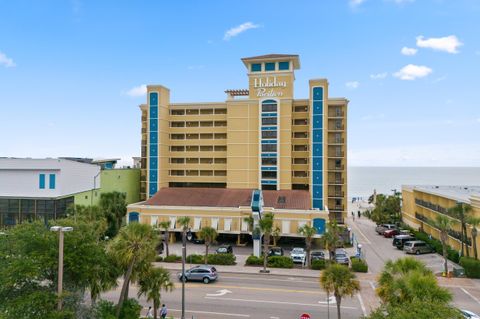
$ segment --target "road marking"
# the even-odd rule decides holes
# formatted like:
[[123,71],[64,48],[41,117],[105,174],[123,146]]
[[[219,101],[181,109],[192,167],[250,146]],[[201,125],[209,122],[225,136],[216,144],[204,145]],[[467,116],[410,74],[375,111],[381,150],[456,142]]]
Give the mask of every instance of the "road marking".
[[[238,301],[242,302],[259,303],[283,304],[290,305],[314,307],[327,307],[327,305],[321,304],[317,304],[297,303],[291,302],[277,301],[250,299],[229,298],[221,297],[205,297],[205,299],[217,300],[230,301]],[[356,307],[342,306],[341,307],[341,308],[348,309],[357,309]]]
[[336,300],[334,296],[329,296],[331,297],[324,299],[327,301],[320,301],[317,303],[322,304],[336,304]]
[[217,293],[215,294],[207,294],[205,295],[213,297],[216,296],[221,296],[225,295],[229,293],[231,294],[233,292],[226,289],[221,289],[223,290],[217,290]]
[[358,299],[360,303],[361,308],[364,316],[367,316],[366,309],[361,296],[360,294],[357,294]]
[[[226,313],[214,312],[202,311],[190,310],[186,310],[187,313],[205,314],[209,314],[225,316],[239,317],[243,317],[248,318],[252,316],[245,314]],[[181,312],[181,310],[179,309],[168,309],[171,311],[177,312]]]
[[260,276],[254,277],[246,277],[232,276],[228,276],[222,275],[221,278],[232,279],[250,280],[255,281],[270,281],[289,282],[293,282],[291,281],[302,283],[308,283],[317,285],[319,284],[315,281],[297,280],[293,277],[288,277],[288,279],[268,278],[257,278]]
[[271,316],[270,319],[280,319],[280,317]]
[[459,288],[463,291],[463,292],[469,296],[475,301],[480,304],[480,303],[479,299],[478,299],[470,293],[465,289],[462,287]]
[[351,224],[354,225],[356,229],[362,236],[368,244],[372,244],[371,243],[367,237],[366,236],[355,223]]
[[375,292],[376,290],[376,288],[373,282],[371,281],[369,281],[369,283],[371,287]]
[[[299,290],[291,289],[273,288],[253,287],[232,286],[228,285],[215,285],[216,288],[233,289],[256,290],[254,291],[268,291],[281,292],[298,293],[313,294],[318,295],[320,291],[316,290]],[[203,283],[195,287],[204,287]]]

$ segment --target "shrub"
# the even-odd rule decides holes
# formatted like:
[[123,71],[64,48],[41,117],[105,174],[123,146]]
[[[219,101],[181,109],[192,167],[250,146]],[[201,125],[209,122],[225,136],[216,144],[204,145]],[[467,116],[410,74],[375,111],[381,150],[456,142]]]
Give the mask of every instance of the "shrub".
[[293,262],[291,258],[290,257],[282,256],[270,256],[272,257],[268,257],[268,266],[274,268],[293,268]]
[[95,315],[95,318],[102,319],[114,319],[116,318],[115,313],[115,307],[114,303],[109,301],[104,300],[100,300],[96,303],[94,311]]
[[470,278],[480,278],[480,261],[470,257],[463,257],[461,258],[460,259],[460,264],[465,270],[465,275]]
[[366,262],[362,259],[356,258],[357,257],[352,257],[351,260],[351,267],[352,271],[357,272],[367,273],[368,271],[368,266]]
[[168,256],[163,259],[164,262],[170,262],[170,263],[174,262],[181,261],[181,256],[178,256],[174,254],[172,254]]
[[[428,244],[433,248],[435,252],[443,256],[443,247],[441,241],[434,238],[430,238],[430,236],[424,232],[418,231],[413,230],[412,233],[413,233],[415,238],[419,240],[425,241]],[[460,257],[457,251],[448,246],[447,249],[447,258],[455,263],[459,263]]]
[[311,269],[316,270],[322,270],[326,268],[326,261],[324,260],[313,260],[311,265]]
[[247,259],[245,265],[263,265],[263,258],[261,257],[257,257],[253,255],[250,255]]
[[120,319],[137,319],[140,317],[140,313],[143,307],[139,304],[137,300],[133,299],[128,299],[124,301],[122,308],[120,312]]
[[204,263],[204,257],[201,255],[196,254],[192,254],[186,257],[188,258],[185,260],[189,263],[196,264],[200,264]]
[[162,256],[158,256],[158,254],[155,258],[155,261],[158,262],[162,262],[163,261],[163,257]]
[[235,265],[236,263],[236,259],[235,255],[228,253],[230,254],[209,254],[208,257],[208,264],[215,265]]

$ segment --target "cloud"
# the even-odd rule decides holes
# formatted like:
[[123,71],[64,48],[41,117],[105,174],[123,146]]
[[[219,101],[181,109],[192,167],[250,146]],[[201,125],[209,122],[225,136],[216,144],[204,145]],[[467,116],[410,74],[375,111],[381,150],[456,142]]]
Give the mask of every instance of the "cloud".
[[367,0],[350,0],[349,3],[350,6],[352,7],[356,7],[360,5],[366,1]]
[[357,81],[349,81],[351,82],[346,82],[345,84],[347,88],[353,89],[357,89],[359,87],[360,83]]
[[16,65],[12,58],[7,57],[4,53],[0,51],[0,65],[2,65],[8,68],[11,67],[15,67]]
[[424,66],[420,66],[411,64],[408,64],[401,69],[397,72],[392,75],[402,80],[416,80],[414,79],[425,77],[432,73],[432,69],[428,67]]
[[146,95],[147,91],[147,87],[145,84],[141,84],[143,85],[136,86],[125,92],[126,94],[127,95],[131,97],[138,97]]
[[416,54],[418,50],[414,48],[403,47],[401,50],[401,53],[404,55],[408,56],[412,56]]
[[223,39],[227,41],[234,37],[235,37],[244,32],[250,29],[260,28],[260,25],[253,24],[252,22],[246,22],[238,26],[232,28],[226,31]]
[[383,73],[372,74],[371,73],[370,78],[374,80],[385,79],[387,76],[388,75],[387,72],[383,72]]
[[437,51],[442,51],[454,54],[459,53],[458,48],[464,44],[454,35],[449,35],[451,36],[436,38],[430,38],[426,39],[422,36],[418,36],[416,39],[416,46],[423,48],[430,48]]

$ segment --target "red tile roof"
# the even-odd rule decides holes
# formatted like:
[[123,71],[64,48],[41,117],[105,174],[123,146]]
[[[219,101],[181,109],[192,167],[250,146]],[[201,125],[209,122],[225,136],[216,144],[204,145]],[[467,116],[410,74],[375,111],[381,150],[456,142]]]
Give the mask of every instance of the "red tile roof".
[[[250,206],[251,202],[251,197],[253,189],[235,189],[213,188],[162,188],[152,197],[143,203],[146,205],[163,206],[196,206],[219,207],[229,207]],[[309,192],[304,190],[282,190],[278,191],[272,190],[263,190],[264,207],[272,207],[278,209],[300,209],[307,210],[311,208]]]

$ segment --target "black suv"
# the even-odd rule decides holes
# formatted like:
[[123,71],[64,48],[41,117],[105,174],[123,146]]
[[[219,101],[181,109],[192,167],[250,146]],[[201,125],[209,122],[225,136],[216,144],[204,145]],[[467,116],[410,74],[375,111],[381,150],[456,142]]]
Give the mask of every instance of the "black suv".
[[283,256],[284,254],[284,252],[282,248],[280,247],[273,247],[269,249],[268,253],[268,257],[273,256]]
[[311,261],[318,260],[325,260],[325,256],[324,252],[320,251],[312,251],[310,255],[310,257]]
[[218,254],[222,254],[229,253],[233,254],[233,249],[231,245],[221,245],[216,249],[216,253]]
[[403,250],[404,245],[406,242],[415,240],[415,237],[414,237],[410,235],[398,235],[394,237],[392,244],[393,246],[397,247],[397,249]]

